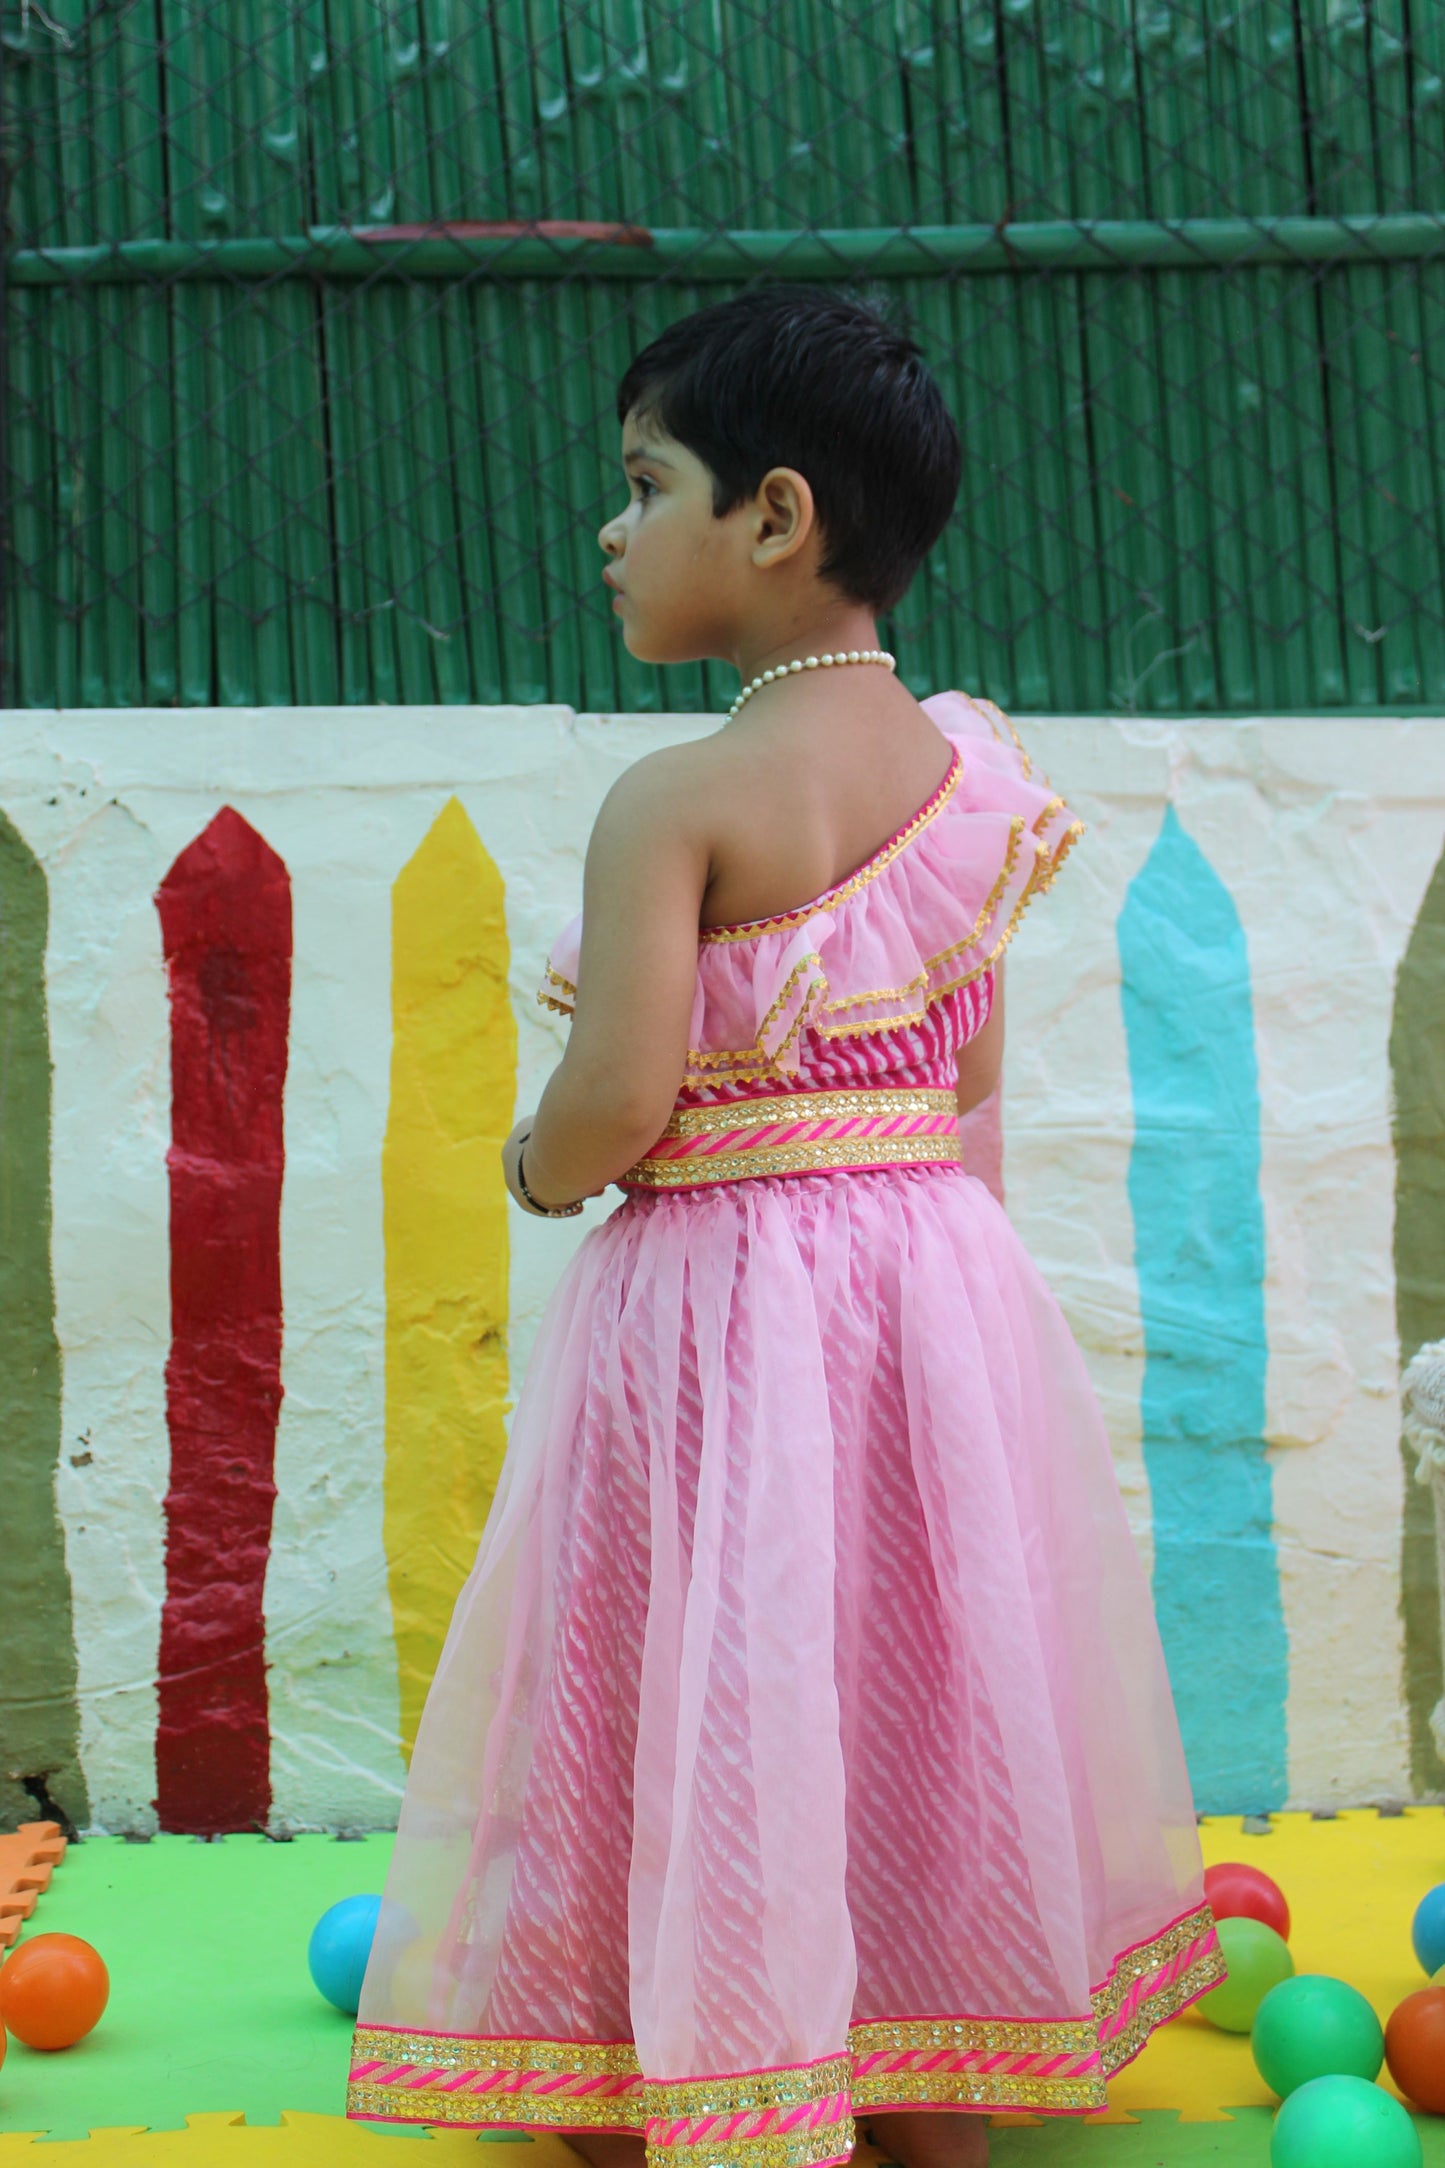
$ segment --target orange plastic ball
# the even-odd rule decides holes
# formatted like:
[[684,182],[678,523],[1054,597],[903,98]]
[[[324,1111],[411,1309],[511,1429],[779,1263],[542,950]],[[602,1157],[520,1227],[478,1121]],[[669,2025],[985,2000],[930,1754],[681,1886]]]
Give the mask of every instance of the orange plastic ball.
[[1434,2114],[1445,2114],[1445,1987],[1432,1985],[1409,1995],[1395,2008],[1385,2030],[1385,2055],[1390,2072],[1403,2093],[1419,2107]]
[[98,1953],[82,1939],[67,1934],[47,1933],[22,1942],[0,1967],[0,2023],[31,2049],[56,2050],[72,2046],[92,2030],[105,2008],[109,1990],[108,1972]]

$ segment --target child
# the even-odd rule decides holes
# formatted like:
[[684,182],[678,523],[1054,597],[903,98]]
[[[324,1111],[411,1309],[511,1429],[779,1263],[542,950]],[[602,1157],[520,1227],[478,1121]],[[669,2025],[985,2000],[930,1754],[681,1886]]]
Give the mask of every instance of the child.
[[919,706],[898,683],[876,633],[950,515],[961,469],[957,435],[915,346],[865,308],[825,291],[772,286],[678,322],[634,361],[618,393],[629,500],[599,536],[628,649],[649,662],[726,658],[744,683],[720,732],[641,759],[608,793],[588,847],[583,912],[554,948],[542,998],[572,1019],[567,1053],[503,1157],[522,1209],[564,1215],[617,1182],[626,1201],[582,1243],[553,1297],[517,1407],[501,1488],[426,1705],[357,2030],[350,2113],[367,2119],[560,2130],[593,2167],[714,2168],[809,2168],[848,2157],[857,2126],[908,2168],[970,2168],[988,2158],[983,2110],[1089,2111],[1153,2029],[1222,1978],[1167,1673],[1096,1403],[1069,1331],[996,1202],[958,1163],[957,1115],[988,1096],[1000,1071],[1003,946],[1078,832],[990,704],[947,693]]

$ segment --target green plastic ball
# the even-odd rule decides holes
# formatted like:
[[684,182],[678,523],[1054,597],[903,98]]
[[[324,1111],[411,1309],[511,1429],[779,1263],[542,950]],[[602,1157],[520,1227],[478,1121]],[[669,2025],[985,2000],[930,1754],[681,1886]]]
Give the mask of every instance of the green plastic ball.
[[1278,2112],[1271,2137],[1270,2168],[1423,2168],[1421,2139],[1407,2111],[1379,2086],[1354,2076],[1332,2075],[1315,2078],[1290,2095]]
[[1328,2075],[1351,2075],[1371,2083],[1378,2075],[1384,2060],[1384,2034],[1376,2014],[1363,1995],[1343,1981],[1328,1976],[1307,1974],[1284,1980],[1265,1995],[1254,2020],[1251,2042],[1255,2064],[1266,2083],[1283,2100],[1309,2081]]
[[1270,1990],[1294,1974],[1294,1963],[1287,1944],[1272,1928],[1248,1916],[1220,1919],[1216,1924],[1221,1950],[1229,1977],[1200,1998],[1196,2006],[1202,2015],[1220,2029],[1237,2034],[1249,2033],[1261,2003]]

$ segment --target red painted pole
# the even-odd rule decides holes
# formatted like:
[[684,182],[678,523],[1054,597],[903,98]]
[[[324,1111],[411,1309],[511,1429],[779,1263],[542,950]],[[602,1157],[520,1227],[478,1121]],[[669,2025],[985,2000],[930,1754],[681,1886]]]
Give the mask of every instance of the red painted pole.
[[171,1003],[172,1134],[169,1152],[172,1340],[166,1375],[171,1464],[167,1500],[166,1588],[160,1636],[157,1808],[163,1829],[204,1835],[266,1824],[271,1807],[263,1599],[274,1499],[274,1446],[281,1399],[280,1211],[292,945],[290,882],[281,859],[235,810],[225,807],[174,862],[157,895]]

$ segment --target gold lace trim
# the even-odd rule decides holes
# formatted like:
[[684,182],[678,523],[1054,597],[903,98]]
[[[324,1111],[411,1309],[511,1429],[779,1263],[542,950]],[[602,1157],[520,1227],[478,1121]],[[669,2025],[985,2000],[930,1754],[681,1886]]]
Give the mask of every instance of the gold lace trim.
[[974,2107],[999,2111],[1090,2112],[1107,2106],[1107,2092],[1102,2074],[1032,2076],[1004,2070],[952,2073],[938,2070],[884,2071],[859,2078],[854,2089],[854,2112],[859,2115],[887,2107]]
[[[794,997],[799,980],[812,968],[822,975],[811,981],[802,994],[800,1007],[786,1036],[771,1058],[776,1061],[801,1030],[814,995],[820,991],[826,992],[827,981],[819,957],[811,950],[795,966],[759,1024],[755,1043],[760,1048],[764,1046],[770,1028]],[[699,1061],[707,1057],[699,1053]]]
[[449,2072],[547,2072],[570,2073],[590,2080],[610,2076],[641,2079],[640,2067],[633,2041],[592,2042],[533,2037],[509,2038],[429,2033],[421,2030],[399,2030],[360,2024],[354,2028],[354,2060],[374,2059],[381,2062]]
[[939,813],[956,791],[964,773],[963,755],[955,746],[952,765],[932,797],[879,852],[842,883],[792,911],[730,927],[702,928],[699,932],[700,943],[709,944],[742,941],[794,927],[858,893],[891,863]]
[[397,2120],[440,2126],[587,2129],[632,2132],[642,2128],[635,2095],[630,2089],[615,2096],[557,2088],[544,2093],[516,2088],[484,2090],[465,2087],[458,2091],[397,2085],[375,2080],[353,2080],[348,2086],[346,2114],[353,2119],[380,2121]]
[[[994,967],[1006,949],[1031,902],[1050,887],[1057,872],[1077,840],[1085,831],[1085,824],[1077,821],[1066,831],[1050,860],[1041,859],[1034,875],[1026,885],[1002,934],[988,954],[970,969],[930,989],[929,1002],[934,1002],[961,987],[971,984]],[[918,1014],[891,1020],[896,1027],[920,1021],[928,1003]]]
[[960,1161],[958,1134],[947,1136],[889,1136],[869,1138],[830,1138],[789,1142],[779,1146],[751,1146],[739,1151],[676,1159],[645,1157],[617,1179],[622,1186],[656,1190],[689,1188],[739,1180],[845,1168]]
[[1030,780],[1033,771],[1031,759],[1010,717],[989,700],[965,694],[970,705],[988,722],[996,743],[1003,743],[1004,739],[997,726],[998,722],[1003,722],[1014,749],[1020,756],[1024,780]]
[[[1066,2056],[1092,2057],[1098,2052],[1098,2026],[1087,2018],[1056,2020],[937,2018],[871,2021],[853,2025],[848,2038],[855,2062],[880,2053],[1009,2055]],[[866,2075],[855,2075],[855,2086],[868,2083]]]
[[652,2081],[647,2087],[649,2119],[685,2118],[689,2120],[770,2110],[789,2110],[848,2092],[853,2064],[847,2055],[815,2062],[735,2075]]

